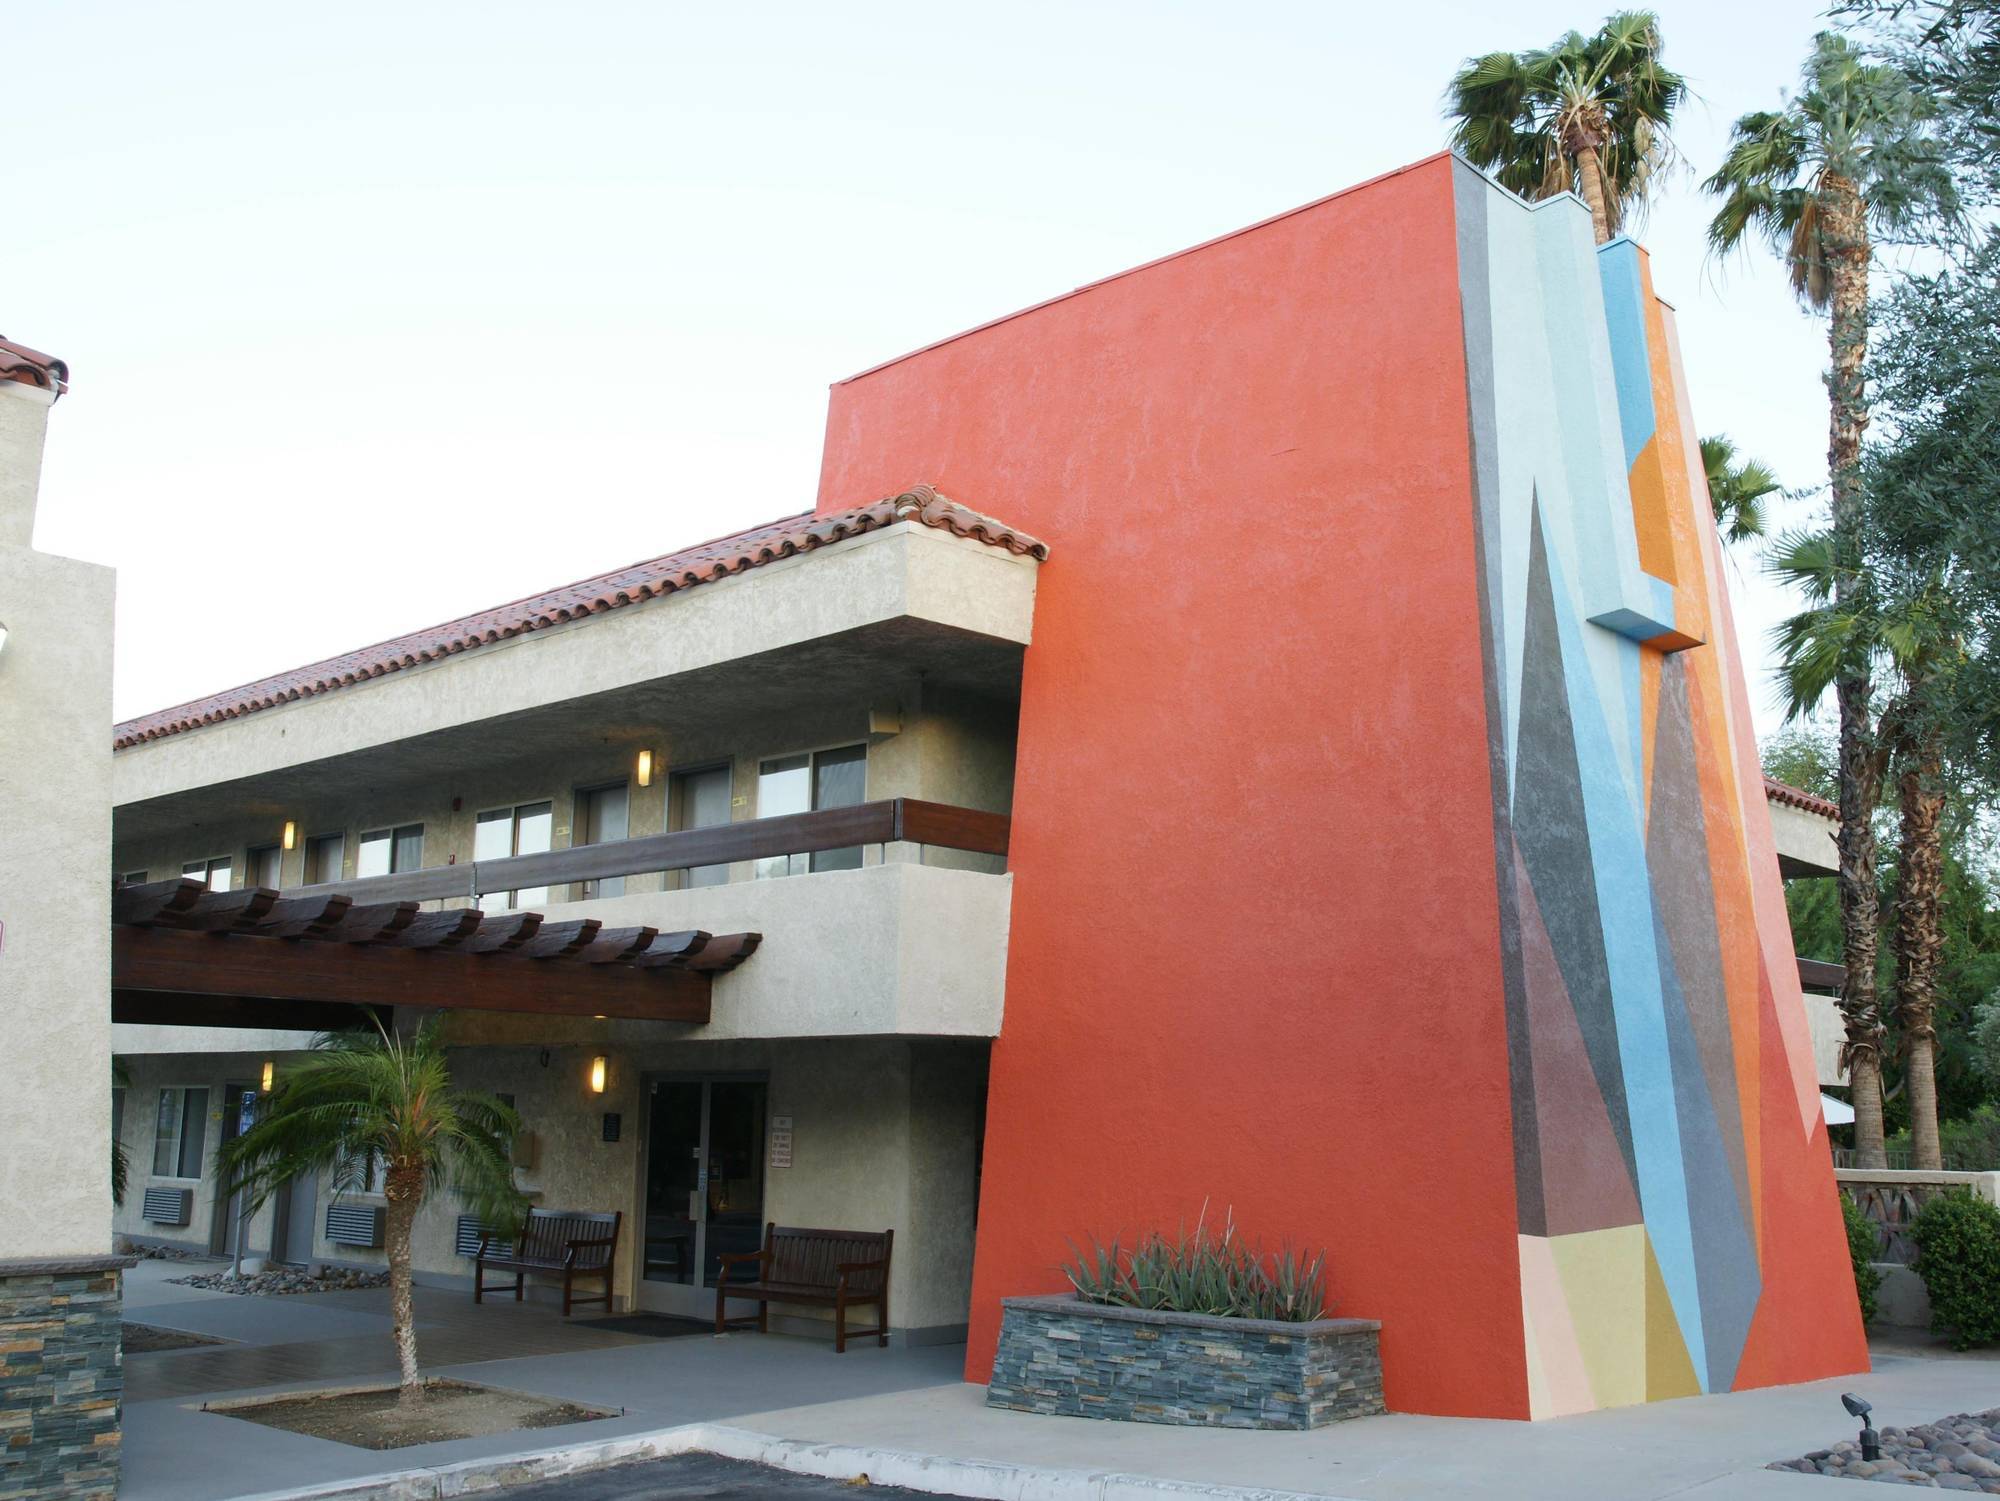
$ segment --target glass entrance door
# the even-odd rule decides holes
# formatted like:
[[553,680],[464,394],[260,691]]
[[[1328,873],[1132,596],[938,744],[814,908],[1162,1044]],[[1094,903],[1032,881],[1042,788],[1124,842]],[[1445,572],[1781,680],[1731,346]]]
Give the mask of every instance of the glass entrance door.
[[[711,1317],[722,1254],[753,1251],[761,1245],[764,1217],[766,1081],[759,1077],[660,1077],[650,1082],[645,1179],[645,1222],[639,1300],[644,1307],[701,1317]],[[735,1280],[750,1280],[755,1268],[739,1269]]]

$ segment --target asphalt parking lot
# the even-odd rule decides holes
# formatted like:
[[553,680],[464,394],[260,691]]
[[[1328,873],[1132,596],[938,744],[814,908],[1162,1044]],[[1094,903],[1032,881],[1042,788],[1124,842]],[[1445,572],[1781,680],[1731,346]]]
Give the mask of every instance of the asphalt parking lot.
[[762,1498],[808,1501],[812,1498],[883,1501],[929,1495],[896,1487],[876,1487],[853,1479],[841,1480],[799,1475],[755,1464],[698,1453],[610,1467],[500,1492],[510,1501],[654,1501],[658,1498],[712,1498],[716,1501],[757,1501]]

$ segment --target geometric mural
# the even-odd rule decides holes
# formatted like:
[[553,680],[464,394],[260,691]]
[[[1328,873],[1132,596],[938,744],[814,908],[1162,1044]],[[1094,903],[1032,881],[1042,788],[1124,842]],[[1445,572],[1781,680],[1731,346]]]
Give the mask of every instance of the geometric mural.
[[1635,244],[1596,246],[1577,198],[1527,204],[1443,154],[900,357],[832,388],[818,505],[826,513],[925,478],[1049,539],[1022,676],[1012,807],[1005,1019],[991,1052],[966,1375],[988,1378],[1004,1296],[1060,1290],[1064,1241],[1192,1222],[1204,1203],[1275,1240],[1324,1249],[1339,1311],[1380,1320],[1385,1394],[1393,1410],[1533,1418],[1854,1372],[1866,1362],[1741,659],[1672,328]]
[[[1457,192],[1475,459],[1497,872],[1501,896],[1522,1305],[1531,1414],[1537,1417],[1734,1388],[1763,1293],[1761,1177],[1766,1170],[1810,1171],[1818,1101],[1786,930],[1753,919],[1779,897],[1753,889],[1745,820],[1763,801],[1733,642],[1720,582],[1721,557],[1678,382],[1666,308],[1653,297],[1643,254],[1627,240],[1591,247],[1581,216],[1497,204],[1483,183]],[[1774,1078],[1797,1102],[1796,1132],[1763,1142],[1766,1019],[1781,1042]]]

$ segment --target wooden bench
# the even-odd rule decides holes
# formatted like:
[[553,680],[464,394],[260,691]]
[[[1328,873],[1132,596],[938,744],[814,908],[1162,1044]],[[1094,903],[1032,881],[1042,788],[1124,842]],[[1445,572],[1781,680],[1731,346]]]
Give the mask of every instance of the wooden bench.
[[[768,1332],[768,1309],[771,1302],[833,1307],[836,1353],[845,1352],[847,1309],[858,1304],[876,1307],[876,1327],[854,1331],[859,1335],[875,1334],[879,1345],[887,1345],[887,1312],[893,1231],[873,1232],[782,1227],[768,1222],[762,1251],[721,1255],[718,1275],[716,1333],[754,1325],[759,1332]],[[758,1302],[758,1314],[730,1320],[725,1317],[726,1301],[732,1298]],[[733,1284],[729,1279],[733,1265],[759,1264],[755,1281]]]
[[[531,1208],[518,1237],[510,1244],[495,1245],[492,1232],[482,1234],[475,1256],[475,1303],[482,1303],[486,1268],[515,1272],[513,1291],[515,1301],[521,1301],[527,1272],[561,1273],[563,1281],[562,1315],[568,1318],[574,1305],[589,1303],[611,1304],[614,1257],[623,1212],[598,1213]],[[602,1279],[602,1296],[578,1298],[573,1295],[573,1280],[578,1276]]]

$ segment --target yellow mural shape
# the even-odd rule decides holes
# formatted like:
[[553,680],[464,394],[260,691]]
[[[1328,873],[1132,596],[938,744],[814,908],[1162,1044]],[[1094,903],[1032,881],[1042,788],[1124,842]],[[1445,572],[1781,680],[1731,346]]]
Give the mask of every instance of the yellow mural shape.
[[1654,1401],[1700,1394],[1701,1388],[1675,1314],[1649,1236],[1645,1246],[1646,1399]]

